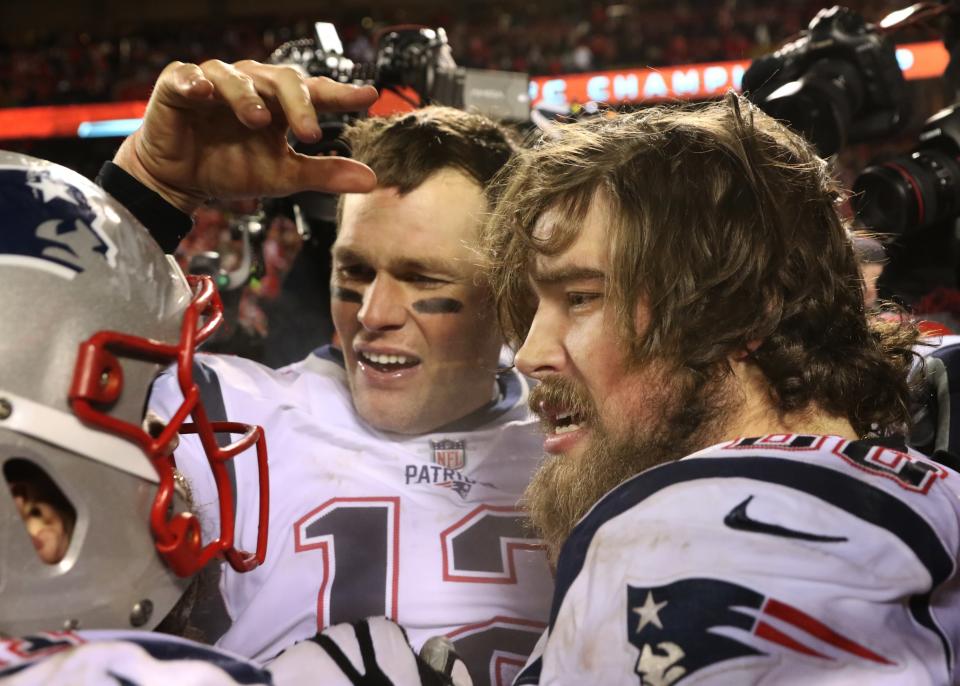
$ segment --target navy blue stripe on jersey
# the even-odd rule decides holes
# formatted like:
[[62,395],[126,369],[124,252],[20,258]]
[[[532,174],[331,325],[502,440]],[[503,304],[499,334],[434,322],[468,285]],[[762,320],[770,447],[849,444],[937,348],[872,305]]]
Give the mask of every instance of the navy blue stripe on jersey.
[[522,394],[522,383],[518,372],[511,369],[498,373],[496,380],[498,387],[498,398],[457,420],[433,430],[433,432],[463,432],[476,430],[496,420],[514,407],[520,399]]
[[535,661],[521,670],[513,681],[512,686],[536,686],[540,680],[542,669],[543,657],[538,657]]
[[35,662],[25,662],[19,664],[7,667],[0,667],[0,679],[12,676],[37,663]]
[[[137,645],[158,661],[180,661],[193,660],[200,661],[218,668],[225,672],[238,684],[273,684],[272,674],[256,664],[201,644],[171,637],[164,634],[152,635],[148,632],[143,632],[143,636],[130,633],[121,637],[102,639],[106,641],[116,640]],[[6,678],[43,662],[43,656],[35,660],[29,660],[5,669],[0,669],[0,678]],[[121,684],[131,684],[137,686],[136,682],[122,679],[114,674],[110,674]],[[54,652],[50,656],[59,654]]]
[[[195,360],[193,367],[193,377],[198,386],[201,400],[211,422],[222,421],[227,421],[226,412],[222,392],[217,374],[209,367]],[[232,460],[226,460],[223,464],[229,476],[233,502],[237,503],[237,482],[235,470],[235,465]],[[217,443],[221,448],[230,445],[232,439],[230,433],[217,433],[215,436]]]
[[[215,559],[193,580],[193,584],[201,584],[201,589],[206,589],[209,593],[202,593],[190,610],[189,625],[193,630],[201,632],[205,642],[213,643],[221,638],[231,626],[232,621],[226,607],[224,598],[218,590],[220,574],[219,565]],[[210,421],[228,421],[219,379],[214,370],[195,359],[193,367],[194,379],[198,386],[200,397]],[[222,462],[228,474],[232,498],[236,508],[238,488],[235,463],[232,459]],[[228,433],[217,433],[215,436],[218,446],[223,447],[230,444],[232,436]]]
[[344,369],[345,365],[343,354],[341,350],[329,344],[326,344],[314,350],[311,354],[317,357],[334,363]]
[[725,458],[694,458],[666,464],[646,471],[625,482],[606,495],[576,527],[564,545],[560,556],[549,626],[552,631],[565,595],[582,570],[590,544],[601,526],[667,487],[696,480],[722,478],[746,478],[791,488],[816,497],[866,522],[882,527],[900,539],[928,569],[932,579],[931,591],[910,598],[910,609],[916,621],[939,636],[947,656],[948,670],[952,669],[953,655],[949,641],[933,619],[929,605],[931,592],[955,573],[955,562],[935,531],[925,519],[901,500],[860,479],[826,467],[787,459],[762,456],[740,456]]
[[[446,425],[433,429],[430,433],[453,432],[462,432],[476,430],[494,421],[515,407],[522,395],[523,387],[519,373],[511,369],[499,373],[495,379],[498,386],[498,397],[471,413]],[[330,345],[324,345],[313,351],[312,355],[337,364],[343,368],[345,364],[342,351]]]
[[122,639],[140,646],[155,659],[163,661],[186,660],[198,660],[219,668],[225,672],[239,684],[273,684],[272,675],[266,670],[253,663],[198,643],[182,641],[173,641],[162,635],[154,637],[147,634],[142,637],[126,638]]

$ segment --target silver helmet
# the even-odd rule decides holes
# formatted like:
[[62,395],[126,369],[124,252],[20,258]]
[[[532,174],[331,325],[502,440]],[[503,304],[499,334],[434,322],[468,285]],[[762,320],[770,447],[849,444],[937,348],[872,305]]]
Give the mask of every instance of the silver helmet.
[[[0,151],[0,282],[5,290],[0,305],[4,324],[0,342],[0,465],[8,481],[28,468],[45,476],[73,512],[69,541],[59,561],[43,562],[37,552],[41,546],[25,529],[22,500],[8,495],[5,482],[0,482],[0,636],[72,628],[153,628],[179,599],[190,577],[215,557],[223,557],[238,571],[250,570],[262,561],[266,551],[266,450],[260,427],[208,420],[192,377],[194,348],[212,333],[222,317],[216,291],[208,277],[185,277],[173,259],[165,256],[140,223],[122,206],[93,183],[69,169],[23,155]],[[178,432],[199,433],[220,491],[220,537],[203,544],[197,518],[191,514],[177,485],[171,446]],[[257,552],[248,554],[233,548],[234,505],[224,462],[256,444],[262,495]],[[160,369],[175,363],[184,401],[169,423],[153,436],[144,429],[144,412],[151,383]],[[214,431],[243,434],[232,446],[218,447]]]

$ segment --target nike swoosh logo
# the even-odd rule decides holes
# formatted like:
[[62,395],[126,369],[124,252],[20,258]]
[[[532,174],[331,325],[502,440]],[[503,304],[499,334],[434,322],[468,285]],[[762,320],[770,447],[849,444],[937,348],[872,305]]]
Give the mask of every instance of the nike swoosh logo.
[[731,510],[724,518],[724,524],[730,528],[737,530],[772,535],[787,538],[818,542],[846,542],[849,538],[838,536],[827,536],[794,530],[778,525],[759,521],[751,518],[747,513],[747,506],[753,498],[752,494]]

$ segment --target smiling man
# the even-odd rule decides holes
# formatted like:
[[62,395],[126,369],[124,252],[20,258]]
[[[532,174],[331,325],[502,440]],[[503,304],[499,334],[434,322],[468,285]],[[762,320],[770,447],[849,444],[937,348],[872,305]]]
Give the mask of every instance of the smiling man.
[[[498,394],[493,383],[502,341],[488,291],[480,285],[476,255],[479,228],[488,210],[483,188],[510,154],[505,133],[480,116],[433,108],[388,120],[369,120],[355,126],[347,135],[356,159],[367,161],[378,174],[378,188],[368,194],[347,194],[341,201],[338,234],[333,250],[332,316],[343,347],[346,375],[356,412],[381,430],[407,434],[430,433],[490,403]],[[495,160],[478,152],[485,139],[489,150],[499,152]]]
[[[225,617],[200,604],[190,619],[205,638],[241,655],[265,659],[330,625],[383,614],[402,623],[417,649],[432,635],[449,635],[479,684],[508,683],[533,646],[544,625],[553,584],[540,541],[531,537],[517,502],[536,465],[540,440],[536,421],[527,410],[528,382],[514,369],[499,370],[502,341],[489,288],[475,266],[480,227],[489,209],[485,191],[491,179],[515,152],[509,133],[490,119],[448,108],[426,108],[413,113],[359,122],[347,133],[354,159],[297,156],[286,143],[287,123],[301,140],[317,140],[315,103],[355,110],[369,104],[367,91],[307,77],[288,67],[243,62],[232,66],[213,61],[202,65],[172,64],[160,77],[143,127],[123,144],[114,162],[182,212],[193,211],[205,195],[245,196],[319,188],[352,191],[341,200],[331,285],[332,311],[340,345],[319,348],[304,361],[278,371],[233,356],[199,356],[197,374],[208,409],[264,426],[270,435],[271,503],[268,558],[255,573],[240,576],[222,564],[220,585]],[[221,526],[214,479],[202,469],[200,442],[186,436],[174,456],[187,479],[207,537]],[[236,531],[245,544],[255,535],[259,502],[254,462],[238,460],[230,482],[236,493]],[[150,405],[165,418],[182,402],[174,373],[166,373],[154,385]],[[106,185],[123,192],[133,181],[109,165],[103,177]],[[168,206],[152,213],[154,235],[158,214],[180,222]]]
[[509,168],[488,237],[492,274],[505,328],[522,344],[516,356],[517,368],[541,381],[529,400],[546,428],[545,459],[527,492],[531,514],[557,563],[557,585],[547,633],[515,684],[603,684],[607,685],[803,683],[940,684],[956,682],[955,648],[960,642],[957,560],[960,549],[960,475],[923,458],[892,437],[907,424],[907,373],[916,332],[906,324],[867,323],[854,253],[837,210],[838,191],[825,165],[800,138],[732,94],[725,101],[691,108],[659,108],[571,125],[518,158]]

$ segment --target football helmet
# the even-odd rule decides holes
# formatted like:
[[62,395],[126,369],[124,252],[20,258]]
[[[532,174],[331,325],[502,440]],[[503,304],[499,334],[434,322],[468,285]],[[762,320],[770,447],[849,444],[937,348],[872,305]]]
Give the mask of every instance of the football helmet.
[[[0,305],[5,334],[0,337],[0,465],[7,477],[25,460],[46,474],[76,513],[70,541],[61,561],[46,565],[39,557],[13,497],[0,491],[0,635],[79,628],[150,629],[158,623],[181,596],[189,578],[213,558],[223,557],[237,571],[248,571],[263,561],[266,551],[268,492],[266,444],[260,427],[209,420],[192,375],[195,347],[212,333],[223,317],[215,287],[208,277],[185,277],[173,258],[164,255],[143,226],[121,205],[89,180],[64,167],[23,155],[0,151],[0,283],[7,289]],[[220,536],[206,542],[178,484],[171,448],[178,432],[199,434],[220,492]],[[259,467],[260,518],[256,552],[248,553],[233,548],[234,505],[225,462],[246,451]],[[153,435],[143,427],[149,388],[159,369],[174,364],[184,401],[166,426]],[[233,444],[218,447],[215,431],[242,435]]]

